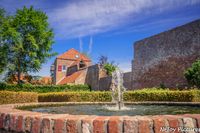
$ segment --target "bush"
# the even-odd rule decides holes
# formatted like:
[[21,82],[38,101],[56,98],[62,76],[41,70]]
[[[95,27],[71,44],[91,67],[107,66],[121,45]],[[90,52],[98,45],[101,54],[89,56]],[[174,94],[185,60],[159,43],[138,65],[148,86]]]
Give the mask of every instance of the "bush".
[[[196,102],[200,101],[200,91],[196,90],[180,91],[163,90],[153,89],[143,89],[145,90],[129,91],[124,93],[124,101],[130,102],[149,101],[164,101],[183,102]],[[64,92],[62,93],[47,93],[39,94],[39,98],[38,101],[41,102],[110,102],[111,100],[111,92]]]
[[186,70],[184,74],[186,79],[187,79],[188,83],[192,86],[196,86],[196,87],[200,88],[200,60],[198,60],[192,64],[192,67],[191,67]]
[[144,101],[165,101],[182,102],[190,102],[198,100],[196,97],[196,91],[192,90],[188,91],[173,91],[167,90],[149,89],[145,89],[143,90],[133,91],[125,92],[124,95],[124,100],[127,101],[133,102]]
[[89,91],[92,89],[87,85],[38,85],[24,84],[20,85],[10,84],[0,83],[0,90],[14,91],[19,92],[17,91],[33,92],[43,93],[52,92],[57,92],[74,91]]
[[110,102],[111,100],[111,93],[109,92],[59,92],[57,93],[45,93],[39,94],[38,99],[39,102]]
[[0,91],[0,104],[7,104],[22,103],[37,102],[38,100],[38,95],[37,93],[29,92],[16,92],[4,91]]
[[105,63],[103,67],[106,71],[107,75],[111,76],[114,71],[116,71],[117,67],[117,66],[111,63],[106,63],[106,65]]

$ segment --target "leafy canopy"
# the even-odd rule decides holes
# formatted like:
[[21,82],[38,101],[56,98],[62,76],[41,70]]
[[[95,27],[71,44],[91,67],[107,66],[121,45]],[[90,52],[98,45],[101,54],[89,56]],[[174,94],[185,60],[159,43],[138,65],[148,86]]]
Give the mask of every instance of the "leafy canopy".
[[191,67],[186,70],[184,74],[185,76],[185,77],[190,85],[195,86],[199,88],[200,88],[200,60],[197,60],[197,61],[193,63]]
[[[0,31],[0,35],[1,49],[7,49],[6,57],[8,67],[10,72],[17,73],[18,73],[19,76],[21,73],[34,72],[38,71],[41,67],[42,63],[44,63],[47,59],[48,58],[54,55],[55,55],[55,53],[51,53],[54,35],[54,34],[51,28],[49,28],[48,19],[47,15],[41,11],[40,10],[36,10],[32,7],[28,8],[27,7],[23,7],[23,9],[18,9],[15,15],[7,17],[7,19],[1,25]],[[1,60],[0,64],[4,64]],[[1,57],[5,59],[5,57]]]
[[3,27],[7,22],[7,16],[6,18],[4,9],[1,9],[0,7],[0,73],[1,73],[3,72],[5,67],[6,67],[7,61],[6,56],[7,58],[7,54],[8,48],[5,44],[4,46],[3,39],[3,33],[2,35],[3,31]]
[[104,64],[104,67],[103,67],[106,71],[109,76],[111,76],[114,71],[116,71],[117,67],[116,65],[109,63]]

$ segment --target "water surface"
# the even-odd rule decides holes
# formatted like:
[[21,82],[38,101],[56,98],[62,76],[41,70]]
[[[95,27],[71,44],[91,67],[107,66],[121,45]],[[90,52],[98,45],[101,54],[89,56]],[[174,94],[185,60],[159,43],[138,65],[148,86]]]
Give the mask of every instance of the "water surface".
[[196,106],[188,106],[162,105],[126,105],[126,108],[123,110],[118,111],[113,105],[108,105],[110,106],[104,105],[65,105],[65,106],[45,107],[40,107],[28,108],[25,110],[30,110],[30,111],[46,113],[59,114],[63,114],[82,115],[95,115],[114,116],[114,115],[121,116],[126,115],[130,116],[141,115],[157,115],[174,114],[172,115],[179,114],[200,114],[200,107]]

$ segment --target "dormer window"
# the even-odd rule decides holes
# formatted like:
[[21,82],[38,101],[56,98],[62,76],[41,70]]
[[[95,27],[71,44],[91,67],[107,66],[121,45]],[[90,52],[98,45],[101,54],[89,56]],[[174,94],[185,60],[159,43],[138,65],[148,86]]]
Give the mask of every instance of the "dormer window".
[[79,63],[79,68],[85,68],[86,66],[86,64],[81,60]]

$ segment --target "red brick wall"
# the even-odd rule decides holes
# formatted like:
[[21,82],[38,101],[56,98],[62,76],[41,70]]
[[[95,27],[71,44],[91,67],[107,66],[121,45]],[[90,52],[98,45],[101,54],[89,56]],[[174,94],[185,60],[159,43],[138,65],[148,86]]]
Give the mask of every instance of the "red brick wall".
[[169,132],[173,132],[172,127],[174,131],[175,129],[174,133],[182,132],[184,129],[189,129],[194,131],[196,130],[200,130],[200,116],[195,114],[179,115],[174,115],[140,116],[94,116],[80,115],[58,114],[45,114],[33,112],[26,111],[22,111],[14,109],[12,105],[10,106],[0,106],[0,133],[16,132],[25,133],[25,132],[38,133],[95,133],[127,133],[159,133],[168,131]]

